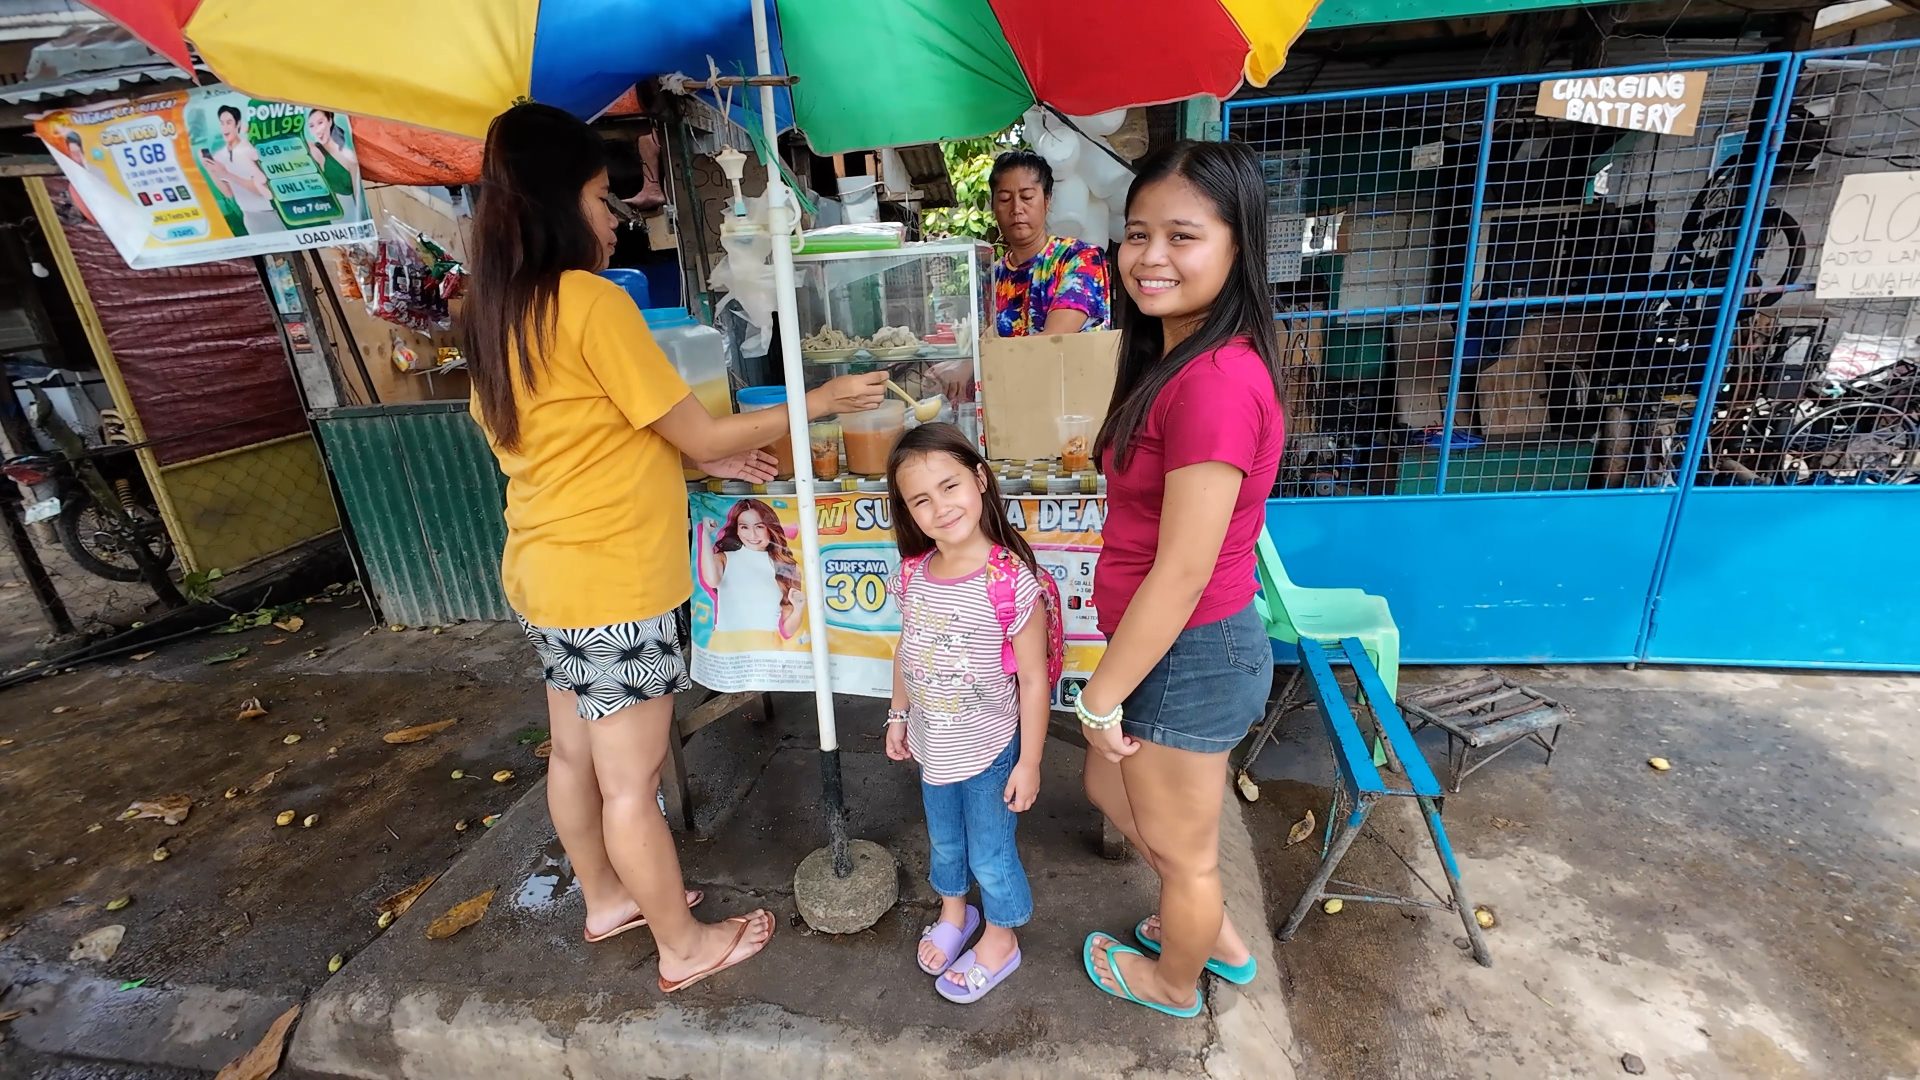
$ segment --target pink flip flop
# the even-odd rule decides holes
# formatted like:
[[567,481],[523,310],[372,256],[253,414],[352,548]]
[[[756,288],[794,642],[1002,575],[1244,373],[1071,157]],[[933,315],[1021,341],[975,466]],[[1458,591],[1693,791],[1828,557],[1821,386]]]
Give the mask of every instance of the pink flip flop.
[[940,919],[923,929],[920,941],[933,943],[947,959],[946,965],[936,970],[919,961],[916,947],[916,959],[921,970],[928,975],[941,975],[955,967],[961,949],[971,938],[981,924],[981,912],[971,904],[965,907],[964,927],[955,927]]
[[[649,921],[643,916],[636,917],[600,935],[584,934],[584,940],[590,944],[604,942],[632,930],[647,926]],[[705,897],[702,890],[688,890],[688,909],[697,907]]]
[[948,1000],[958,1003],[972,1003],[988,993],[1021,965],[1022,956],[1017,946],[1013,953],[999,970],[991,972],[977,962],[974,950],[968,950],[950,970],[962,970],[967,984],[963,987],[956,986],[943,975],[936,980],[937,991]]

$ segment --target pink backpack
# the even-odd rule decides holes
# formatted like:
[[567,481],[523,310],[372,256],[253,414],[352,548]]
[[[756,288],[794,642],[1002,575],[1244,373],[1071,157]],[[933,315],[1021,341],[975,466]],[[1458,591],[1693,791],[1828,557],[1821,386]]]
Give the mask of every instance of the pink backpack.
[[[987,591],[1003,631],[1002,655],[1003,671],[1008,674],[1017,674],[1018,664],[1012,640],[1012,631],[1019,615],[1013,584],[1020,564],[1011,552],[997,545],[991,551],[987,564]],[[1064,628],[1061,614],[1062,606],[1057,584],[1050,573],[1042,571],[1035,575],[1041,587],[1041,602],[1047,618],[1047,676],[1049,689],[1057,685],[1064,669]],[[901,590],[903,597],[912,580],[921,573],[933,553],[929,553],[903,560],[901,568]]]

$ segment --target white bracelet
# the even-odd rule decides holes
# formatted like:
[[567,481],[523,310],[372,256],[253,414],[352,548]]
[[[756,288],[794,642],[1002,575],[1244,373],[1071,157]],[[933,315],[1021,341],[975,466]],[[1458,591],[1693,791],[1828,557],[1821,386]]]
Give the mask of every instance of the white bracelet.
[[887,725],[901,724],[905,724],[909,722],[909,714],[907,710],[889,709],[887,716]]
[[1106,715],[1093,714],[1084,704],[1084,696],[1075,700],[1075,712],[1082,725],[1093,730],[1104,730],[1112,728],[1121,722],[1123,711],[1123,705],[1117,705]]

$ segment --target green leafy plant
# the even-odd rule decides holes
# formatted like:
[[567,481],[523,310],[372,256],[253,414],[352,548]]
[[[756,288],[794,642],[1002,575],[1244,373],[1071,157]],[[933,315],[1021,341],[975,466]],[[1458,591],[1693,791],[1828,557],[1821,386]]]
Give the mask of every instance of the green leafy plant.
[[202,571],[195,571],[185,575],[180,584],[180,590],[189,601],[197,603],[212,603],[214,598],[214,586],[224,577],[224,573],[218,566]]
[[1020,144],[1017,129],[1010,129],[994,135],[970,139],[942,141],[941,147],[955,194],[956,206],[925,211],[922,216],[923,231],[929,238],[966,236],[998,243],[997,226],[992,213],[989,177],[994,159],[998,154]]

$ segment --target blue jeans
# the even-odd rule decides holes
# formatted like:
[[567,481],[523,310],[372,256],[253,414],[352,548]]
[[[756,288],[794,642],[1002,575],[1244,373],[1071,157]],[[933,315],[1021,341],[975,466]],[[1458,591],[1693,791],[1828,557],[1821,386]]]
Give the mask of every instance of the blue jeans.
[[965,897],[971,881],[978,883],[985,920],[990,925],[1009,928],[1024,925],[1032,916],[1032,897],[1015,841],[1018,816],[1006,806],[1003,793],[1019,756],[1021,738],[1017,731],[1004,751],[982,773],[963,781],[942,785],[921,783],[930,844],[930,884],[943,897]]

